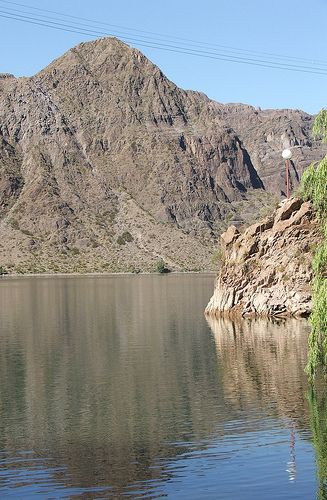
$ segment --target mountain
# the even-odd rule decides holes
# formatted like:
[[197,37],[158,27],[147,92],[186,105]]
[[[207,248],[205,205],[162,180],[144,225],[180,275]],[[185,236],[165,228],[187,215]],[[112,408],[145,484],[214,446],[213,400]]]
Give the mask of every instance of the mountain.
[[16,78],[8,74],[0,74],[0,264],[9,272],[62,272],[152,270],[161,257],[173,269],[190,270],[211,268],[215,241],[231,220],[235,223],[251,220],[282,194],[284,169],[280,151],[285,144],[297,145],[291,168],[292,185],[296,186],[302,171],[311,161],[320,159],[324,153],[323,147],[310,139],[311,116],[299,110],[264,111],[241,104],[222,105],[211,100],[203,94],[180,89],[165,77],[160,70],[138,51],[112,37],[78,45],[31,78]]

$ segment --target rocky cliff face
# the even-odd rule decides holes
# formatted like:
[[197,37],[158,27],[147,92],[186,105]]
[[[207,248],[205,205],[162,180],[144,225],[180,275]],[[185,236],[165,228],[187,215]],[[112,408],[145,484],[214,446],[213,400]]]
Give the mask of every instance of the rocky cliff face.
[[[226,119],[240,138],[246,149],[266,190],[278,194],[285,194],[285,174],[283,162],[279,161],[281,149],[292,147],[293,158],[290,164],[290,182],[293,189],[297,187],[301,176],[305,168],[319,157],[322,145],[314,142],[311,137],[312,117],[299,110],[263,110],[243,105],[233,104],[224,106],[222,111]],[[326,147],[322,149],[327,152]]]
[[292,166],[292,178],[295,185],[304,165],[323,156],[322,147],[310,140],[311,116],[299,111],[260,111],[248,106],[236,105],[223,106],[198,93],[179,89],[138,51],[115,39],[107,38],[77,46],[32,78],[16,78],[8,74],[0,74],[0,240],[1,264],[10,271],[28,272],[59,271],[103,271],[150,270],[161,256],[172,269],[209,269],[216,239],[229,221],[241,222],[252,218],[265,206],[270,206],[273,195],[280,196],[283,186],[280,150],[285,143],[302,145],[297,149],[296,166]]
[[226,314],[235,314],[245,316],[261,315],[268,316],[307,316],[311,311],[311,287],[312,275],[311,264],[313,249],[319,244],[321,237],[311,204],[307,202],[303,203],[300,199],[294,198],[282,202],[274,213],[262,221],[247,228],[241,235],[235,226],[230,226],[221,237],[224,256],[224,263],[216,282],[214,293],[206,309],[205,314],[219,316]]

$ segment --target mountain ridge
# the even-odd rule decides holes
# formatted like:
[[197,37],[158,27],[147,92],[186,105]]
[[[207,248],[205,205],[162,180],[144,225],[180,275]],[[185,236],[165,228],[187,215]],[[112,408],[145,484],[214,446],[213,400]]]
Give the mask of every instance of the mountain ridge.
[[158,259],[163,258],[172,269],[185,270],[211,269],[217,238],[231,220],[237,223],[250,220],[266,207],[270,206],[283,189],[283,165],[277,154],[284,142],[302,147],[295,151],[296,162],[292,163],[291,180],[294,188],[306,164],[323,156],[323,147],[310,139],[311,116],[299,111],[259,111],[248,105],[224,105],[211,100],[202,93],[180,89],[140,52],[114,38],[105,38],[75,46],[32,77],[0,77],[0,210],[1,264],[10,272],[44,272],[153,270]]

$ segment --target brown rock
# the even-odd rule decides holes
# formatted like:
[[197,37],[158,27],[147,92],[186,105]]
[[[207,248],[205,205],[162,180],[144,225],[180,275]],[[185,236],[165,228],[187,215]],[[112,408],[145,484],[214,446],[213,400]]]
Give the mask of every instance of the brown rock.
[[274,220],[274,224],[276,224],[280,221],[282,221],[286,219],[289,219],[292,214],[297,211],[298,211],[302,204],[302,200],[298,198],[291,198],[286,200],[285,200],[280,204],[280,208],[277,210],[276,215]]
[[264,228],[264,224],[256,224],[248,228],[238,240],[226,247],[225,263],[216,282],[214,293],[206,309],[206,314],[216,315],[227,314],[240,314],[244,316],[260,315],[269,316],[305,316],[309,314],[312,308],[310,289],[312,277],[311,261],[312,257],[309,250],[320,242],[321,237],[314,218],[311,204],[307,202],[303,203],[292,199],[284,203],[273,215],[272,219],[273,223]]
[[233,225],[231,225],[227,230],[227,231],[222,234],[221,237],[225,246],[227,246],[234,242],[238,237],[240,233],[239,232],[237,228]]

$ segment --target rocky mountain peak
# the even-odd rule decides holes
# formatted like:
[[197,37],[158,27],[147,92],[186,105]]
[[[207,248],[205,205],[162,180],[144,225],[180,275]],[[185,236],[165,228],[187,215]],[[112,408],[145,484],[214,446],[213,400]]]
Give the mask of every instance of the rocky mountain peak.
[[0,80],[8,79],[11,78],[15,78],[13,74],[7,73],[0,73]]
[[75,269],[100,270],[152,269],[159,258],[164,258],[172,269],[209,269],[215,242],[230,220],[238,225],[255,217],[284,190],[284,166],[280,154],[283,141],[288,140],[291,145],[298,145],[291,166],[291,184],[295,188],[302,171],[311,161],[322,157],[325,149],[310,138],[311,117],[299,111],[261,111],[249,106],[218,104],[200,93],[180,89],[163,75],[159,68],[137,50],[114,38],[105,38],[78,45],[31,78],[9,78],[0,80],[0,234],[2,244],[3,265],[10,269],[70,270]]

